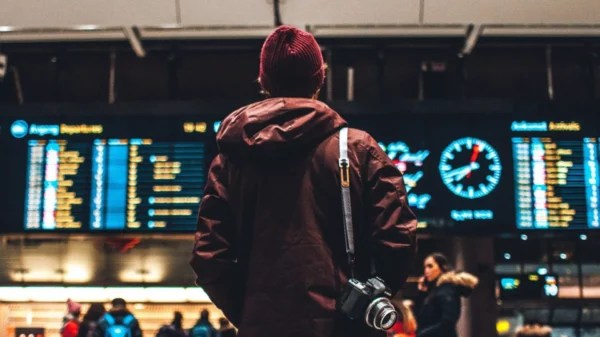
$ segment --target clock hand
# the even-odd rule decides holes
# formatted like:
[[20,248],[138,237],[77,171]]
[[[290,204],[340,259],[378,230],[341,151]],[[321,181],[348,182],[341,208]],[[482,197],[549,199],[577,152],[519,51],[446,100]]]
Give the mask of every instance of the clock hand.
[[[473,152],[471,157],[470,159],[470,163],[472,164],[476,162],[478,155],[480,152],[479,145],[475,145],[473,148]],[[470,171],[467,175],[467,178],[469,178],[471,177],[471,173]]]
[[474,162],[467,166],[467,167],[464,171],[457,175],[454,179],[455,181],[459,181],[466,177],[468,178],[474,169],[475,170],[476,170],[480,168],[480,166],[478,163]]
[[471,165],[467,165],[453,170],[449,172],[444,176],[448,177],[452,177],[460,174],[466,171],[470,170]]

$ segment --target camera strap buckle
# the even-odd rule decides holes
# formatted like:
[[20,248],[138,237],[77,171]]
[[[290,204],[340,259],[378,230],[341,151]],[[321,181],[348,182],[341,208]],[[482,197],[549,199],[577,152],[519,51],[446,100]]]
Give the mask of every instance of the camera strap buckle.
[[348,128],[341,128],[339,136],[339,151],[340,155],[339,159],[340,175],[341,184],[342,204],[345,237],[346,249],[348,256],[348,262],[350,265],[352,275],[354,272],[354,241],[353,228],[352,209],[350,187],[350,163],[348,157]]
[[340,159],[339,164],[340,168],[340,172],[341,182],[342,187],[350,187],[350,177],[349,164],[347,160],[348,159]]

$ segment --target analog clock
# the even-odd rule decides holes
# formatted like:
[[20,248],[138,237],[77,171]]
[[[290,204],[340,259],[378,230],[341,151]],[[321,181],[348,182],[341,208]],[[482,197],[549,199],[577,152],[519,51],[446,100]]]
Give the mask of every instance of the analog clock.
[[496,150],[486,142],[477,138],[467,137],[452,142],[442,153],[440,161],[439,170],[444,184],[451,192],[461,197],[468,199],[473,199],[480,198],[487,195],[495,189],[499,182],[501,176],[502,168],[499,156]]

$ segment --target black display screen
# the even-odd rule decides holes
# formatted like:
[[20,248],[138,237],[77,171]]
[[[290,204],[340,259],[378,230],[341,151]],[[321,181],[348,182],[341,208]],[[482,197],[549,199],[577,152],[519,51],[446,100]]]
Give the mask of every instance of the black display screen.
[[120,117],[77,121],[71,118],[67,122],[45,119],[17,119],[4,126],[1,138],[2,150],[5,159],[1,168],[3,176],[8,177],[3,194],[8,206],[2,221],[3,231],[83,231],[193,231],[196,226],[197,209],[203,194],[207,168],[216,152],[214,121],[158,117],[136,118]]
[[[192,232],[195,228],[197,208],[201,200],[208,167],[217,150],[215,137],[220,118],[154,115],[139,117],[125,115],[98,117],[7,117],[0,120],[0,150],[4,159],[0,171],[5,180],[2,195],[4,211],[0,226],[1,232],[50,231],[100,232],[107,231],[144,232],[167,231]],[[403,172],[408,194],[408,202],[419,218],[421,231],[475,234],[509,233],[519,229],[591,229],[598,227],[599,146],[594,125],[583,120],[567,121],[522,120],[508,115],[474,114],[449,114],[398,116],[373,114],[345,116],[351,127],[365,130],[373,136],[398,169]]]
[[[468,115],[453,115],[449,116],[398,118],[349,118],[352,126],[365,129],[378,141],[380,146],[393,161],[397,168],[403,173],[410,206],[419,218],[419,225],[423,230],[471,233],[500,232],[510,231],[514,206],[511,201],[502,197],[512,193],[511,151],[500,136],[491,137],[484,125],[493,125],[501,131],[502,124],[511,125],[505,120],[491,116],[475,119]],[[504,133],[509,138],[509,132]]]
[[549,275],[529,274],[531,275],[507,276],[499,277],[500,293],[500,298],[504,300],[517,300],[534,299],[553,298],[558,297],[559,290],[558,277],[555,275]]

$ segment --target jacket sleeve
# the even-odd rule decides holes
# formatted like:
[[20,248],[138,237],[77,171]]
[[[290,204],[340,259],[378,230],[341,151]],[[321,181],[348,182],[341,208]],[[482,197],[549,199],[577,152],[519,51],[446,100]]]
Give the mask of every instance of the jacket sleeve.
[[79,328],[79,324],[74,321],[69,321],[65,326],[61,334],[62,337],[77,337]]
[[416,252],[416,217],[408,206],[407,195],[402,174],[379,146],[374,139],[368,136],[365,142],[368,154],[365,191],[366,195],[368,224],[372,226],[371,236],[373,256],[377,273],[391,289],[394,295],[401,289],[413,265]]
[[227,317],[234,325],[238,324],[242,306],[240,294],[239,273],[237,262],[237,254],[234,243],[236,235],[232,218],[232,212],[229,202],[227,183],[227,159],[220,153],[213,161],[209,170],[203,198],[199,210],[193,255],[190,263],[196,275],[196,284],[202,287],[212,301]]
[[136,319],[134,319],[131,326],[132,337],[143,337],[143,333],[138,320]]
[[440,306],[441,319],[438,323],[424,329],[418,333],[417,337],[432,337],[445,336],[449,331],[453,331],[456,327],[456,325],[460,317],[460,298],[455,294],[445,294],[439,297],[436,304]]
[[92,337],[105,337],[106,329],[106,325],[103,318],[100,319],[102,320],[100,320],[95,328],[92,333]]
[[428,292],[423,292],[425,291],[418,290],[417,294],[414,299],[413,304],[413,311],[415,315],[416,318],[418,319],[425,300],[428,294]]
[[218,155],[213,161],[209,170],[203,198],[199,209],[194,251],[191,261],[191,265],[197,277],[196,281],[199,286],[213,283],[221,279],[235,263],[235,255],[232,248],[233,230],[230,216],[231,212],[228,201],[226,161],[222,155]]

